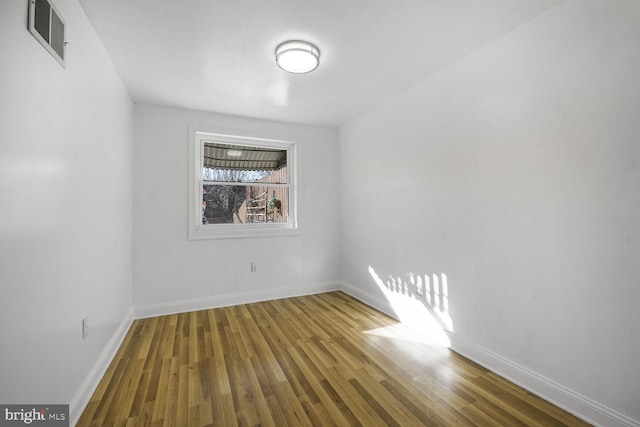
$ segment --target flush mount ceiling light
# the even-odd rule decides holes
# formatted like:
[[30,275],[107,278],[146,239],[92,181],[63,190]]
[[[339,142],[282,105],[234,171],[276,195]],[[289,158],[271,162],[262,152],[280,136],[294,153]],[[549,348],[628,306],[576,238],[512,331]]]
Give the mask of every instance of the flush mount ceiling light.
[[314,45],[304,41],[295,40],[284,42],[277,46],[275,53],[278,66],[285,71],[296,74],[301,74],[310,72],[314,70],[318,67],[320,54],[319,49]]

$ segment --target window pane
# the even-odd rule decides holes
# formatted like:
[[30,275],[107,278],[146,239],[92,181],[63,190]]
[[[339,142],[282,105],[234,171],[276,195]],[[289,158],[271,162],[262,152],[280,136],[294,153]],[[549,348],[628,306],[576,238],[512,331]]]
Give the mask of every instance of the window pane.
[[205,142],[203,149],[203,179],[207,181],[230,182],[255,182],[264,179],[268,176],[273,176],[267,182],[287,183],[286,171],[287,159],[287,151],[283,149],[276,149],[250,146],[236,145],[214,142]]
[[280,186],[274,188],[267,185],[240,185],[206,184],[203,187],[203,224],[236,224],[259,223],[286,223],[288,219],[289,188]]

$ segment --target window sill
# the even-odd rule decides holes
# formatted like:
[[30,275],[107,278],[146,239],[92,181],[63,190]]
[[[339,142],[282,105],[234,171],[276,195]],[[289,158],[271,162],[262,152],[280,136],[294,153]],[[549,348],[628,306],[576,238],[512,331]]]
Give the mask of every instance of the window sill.
[[295,228],[289,225],[284,224],[280,225],[276,224],[255,226],[247,225],[221,225],[206,225],[198,226],[193,229],[189,230],[189,240],[225,239],[244,238],[279,237],[302,235],[300,228]]

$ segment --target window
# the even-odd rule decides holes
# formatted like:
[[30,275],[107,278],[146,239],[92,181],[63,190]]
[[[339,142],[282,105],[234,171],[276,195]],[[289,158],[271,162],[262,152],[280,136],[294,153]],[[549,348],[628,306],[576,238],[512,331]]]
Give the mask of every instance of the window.
[[298,233],[295,195],[296,143],[289,141],[233,135],[223,133],[192,130],[191,151],[192,166],[190,188],[189,239],[198,239],[288,235]]

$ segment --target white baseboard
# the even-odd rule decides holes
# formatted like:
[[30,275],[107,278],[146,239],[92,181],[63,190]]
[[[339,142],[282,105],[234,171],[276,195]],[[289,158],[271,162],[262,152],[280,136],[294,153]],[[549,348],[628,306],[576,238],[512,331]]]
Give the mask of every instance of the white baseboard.
[[[483,348],[468,342],[453,333],[444,330],[450,340],[452,350],[462,355],[497,374],[574,415],[596,426],[611,427],[640,427],[640,423],[601,404],[542,376],[511,361],[505,359]],[[340,282],[340,290],[341,290],[377,310],[396,318],[398,318],[388,301],[358,287],[346,282]]]
[[378,310],[379,311],[388,315],[399,321],[398,317],[390,303],[383,297],[378,297],[349,283],[342,281],[340,284],[340,290],[357,299],[367,305]]
[[100,355],[78,390],[71,400],[69,405],[70,415],[70,425],[75,426],[83,412],[119,348],[123,341],[133,321],[133,310],[129,309],[122,320],[120,324]]
[[561,385],[513,362],[466,341],[455,334],[446,332],[450,340],[452,350],[470,359],[512,382],[561,408],[590,423],[597,426],[616,427],[640,427],[640,423],[566,387]]
[[187,300],[134,307],[134,317],[138,319],[178,313],[188,312],[250,303],[271,300],[314,294],[339,290],[340,286],[340,282],[322,282],[309,284],[272,289],[260,290],[230,294]]

